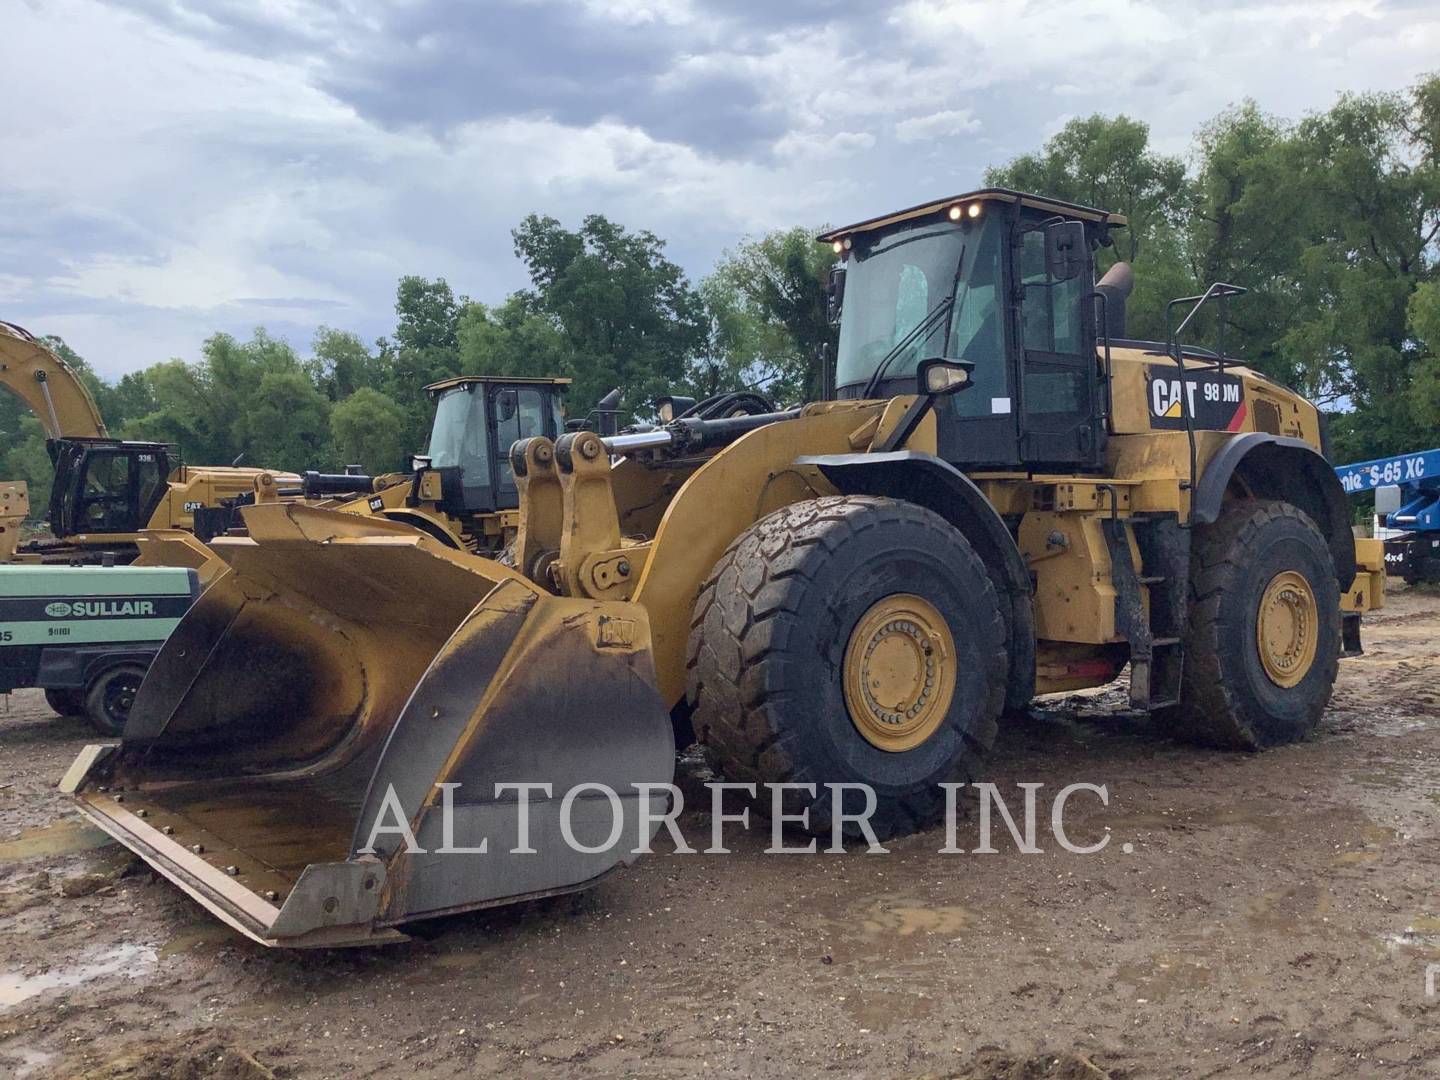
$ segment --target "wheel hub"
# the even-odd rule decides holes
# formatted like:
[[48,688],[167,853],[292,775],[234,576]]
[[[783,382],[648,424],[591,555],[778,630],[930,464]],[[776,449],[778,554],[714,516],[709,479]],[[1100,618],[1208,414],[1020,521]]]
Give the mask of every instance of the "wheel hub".
[[1274,577],[1266,588],[1259,604],[1257,620],[1257,643],[1260,657],[1267,676],[1278,686],[1288,688],[1297,685],[1310,670],[1316,655],[1318,640],[1318,606],[1312,589],[1304,576],[1294,571],[1284,571]]
[[919,745],[935,733],[949,709],[955,686],[955,647],[948,625],[933,604],[914,594],[896,593],[875,602],[855,626],[847,644],[843,666],[843,688],[848,712],[859,733],[876,748],[899,753]]

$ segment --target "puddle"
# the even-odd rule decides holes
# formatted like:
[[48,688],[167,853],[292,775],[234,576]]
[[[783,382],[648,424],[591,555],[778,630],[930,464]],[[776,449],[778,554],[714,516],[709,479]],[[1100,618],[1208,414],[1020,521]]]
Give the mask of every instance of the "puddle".
[[861,925],[862,933],[869,938],[893,935],[905,937],[920,934],[954,934],[972,925],[975,920],[974,913],[964,907],[929,905],[907,899],[881,899],[867,909]]
[[123,944],[96,954],[85,963],[55,968],[32,976],[14,972],[0,972],[0,1010],[13,1007],[43,992],[58,989],[72,989],[93,980],[115,975],[136,978],[148,972],[157,962],[157,952],[153,947],[134,944]]
[[99,848],[115,842],[106,833],[80,818],[65,818],[50,825],[24,830],[18,838],[0,843],[0,863],[16,862],[43,856],[66,855]]

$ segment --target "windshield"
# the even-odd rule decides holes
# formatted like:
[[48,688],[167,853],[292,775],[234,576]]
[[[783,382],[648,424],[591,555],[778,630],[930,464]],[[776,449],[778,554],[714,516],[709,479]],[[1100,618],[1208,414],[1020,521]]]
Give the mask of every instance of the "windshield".
[[889,352],[949,296],[959,274],[960,287],[951,311],[913,341],[887,365],[884,380],[913,377],[921,360],[938,355],[976,361],[972,382],[1003,381],[1003,329],[1000,316],[1001,246],[1004,225],[997,217],[971,224],[926,223],[887,235],[867,250],[856,250],[848,260],[837,359],[837,387],[865,383]]
[[429,446],[429,455],[434,467],[461,467],[464,471],[462,475],[472,483],[489,484],[489,456],[485,410],[485,396],[479,384],[469,384],[444,391],[438,401]]

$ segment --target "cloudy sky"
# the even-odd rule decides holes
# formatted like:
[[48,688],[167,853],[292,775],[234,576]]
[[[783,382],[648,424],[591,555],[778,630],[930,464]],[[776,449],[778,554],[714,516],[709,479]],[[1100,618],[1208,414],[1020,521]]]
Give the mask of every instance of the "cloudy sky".
[[1432,0],[1220,0],[1208,3],[1149,0],[381,0],[8,0],[0,26],[0,318],[64,337],[108,377],[172,356],[195,359],[207,333],[265,325],[303,349],[322,322],[373,337],[391,329],[394,281],[405,272],[446,277],[459,292],[494,301],[524,283],[508,231],[532,209],[573,224],[593,210],[667,238],[671,254],[697,278],[738,238],[784,225],[848,221],[974,186],[986,166],[1037,146],[1073,115],[1121,111],[1148,122],[1159,148],[1183,154],[1197,125],[1247,95],[1281,116],[1327,106],[1341,90],[1398,89],[1440,63],[1440,6]]

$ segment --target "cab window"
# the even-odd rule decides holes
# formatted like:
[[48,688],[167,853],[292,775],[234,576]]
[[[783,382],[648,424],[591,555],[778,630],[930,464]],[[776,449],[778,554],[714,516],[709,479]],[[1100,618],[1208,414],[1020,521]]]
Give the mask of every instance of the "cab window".
[[98,452],[91,455],[88,461],[81,492],[78,528],[83,531],[98,532],[128,531],[133,528],[130,494],[130,455],[116,452]]
[[1059,280],[1052,278],[1046,270],[1044,231],[1038,228],[1024,232],[1020,258],[1020,274],[1023,290],[1021,309],[1022,334],[1026,360],[1024,375],[1025,410],[1031,414],[1069,414],[1083,411],[1085,407],[1085,372],[1073,367],[1058,367],[1043,364],[1044,355],[1073,356],[1081,354],[1083,335],[1081,298],[1086,287],[1081,277]]
[[1045,233],[1035,228],[1023,234],[1020,274],[1024,290],[1022,305],[1022,321],[1025,347],[1028,351],[1073,354],[1081,353],[1082,330],[1080,301],[1084,287],[1081,277],[1059,282],[1047,274],[1045,259]]
[[509,449],[517,440],[544,435],[545,408],[543,396],[539,389],[532,387],[502,389],[495,392],[495,411],[498,454],[502,486],[513,487],[513,474],[509,461]]

